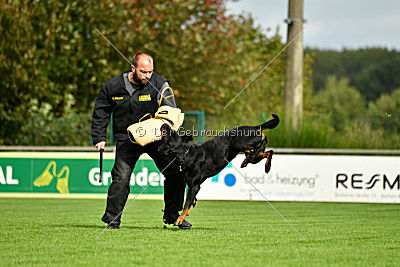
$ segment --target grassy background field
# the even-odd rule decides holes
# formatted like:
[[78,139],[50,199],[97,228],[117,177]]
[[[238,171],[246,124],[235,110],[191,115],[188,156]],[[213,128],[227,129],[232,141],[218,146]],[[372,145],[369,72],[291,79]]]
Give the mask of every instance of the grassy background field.
[[305,236],[305,241],[265,202],[200,201],[188,219],[194,226],[189,230],[181,230],[172,226],[164,228],[162,222],[162,214],[163,202],[159,200],[137,200],[131,204],[124,214],[120,230],[106,230],[96,239],[96,235],[104,229],[104,224],[99,221],[105,206],[105,200],[51,199],[0,199],[1,211],[0,240],[1,244],[0,257],[0,265],[123,265],[174,266],[178,265],[213,266],[275,266],[290,265],[294,266],[357,265],[374,265],[391,266],[400,264],[400,205],[380,204],[304,203],[277,202],[273,205],[292,222]]

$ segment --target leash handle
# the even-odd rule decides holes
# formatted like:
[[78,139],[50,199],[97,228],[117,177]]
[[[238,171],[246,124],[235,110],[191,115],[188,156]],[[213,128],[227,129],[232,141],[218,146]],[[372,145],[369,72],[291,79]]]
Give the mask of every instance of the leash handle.
[[99,150],[100,154],[100,175],[99,182],[102,183],[102,179],[103,167],[103,155],[104,149],[102,148]]

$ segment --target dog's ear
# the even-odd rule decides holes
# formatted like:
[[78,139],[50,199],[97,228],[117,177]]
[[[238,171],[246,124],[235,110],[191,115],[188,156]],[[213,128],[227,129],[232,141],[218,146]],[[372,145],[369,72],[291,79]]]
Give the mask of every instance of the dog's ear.
[[182,136],[182,141],[185,143],[189,143],[187,142],[193,141],[193,136],[189,134],[190,135],[186,135]]
[[171,136],[171,128],[167,125],[169,124],[163,124],[160,129],[161,133],[161,137],[162,137],[160,141],[160,145],[158,149],[159,152],[167,156],[171,149],[171,147],[169,143],[169,140]]
[[164,155],[169,156],[171,156],[171,154],[173,151],[172,147],[170,143],[170,139],[171,139],[169,134],[164,135],[163,133],[163,137],[160,142],[161,142],[160,146],[158,148],[158,152],[159,152]]
[[174,156],[173,155],[174,150],[172,149],[171,145],[167,144],[164,146],[164,150],[161,152],[164,153],[166,155],[170,156]]
[[170,135],[170,134],[172,130],[168,124],[165,123],[161,126],[160,131],[161,129],[161,134],[163,137],[169,135]]

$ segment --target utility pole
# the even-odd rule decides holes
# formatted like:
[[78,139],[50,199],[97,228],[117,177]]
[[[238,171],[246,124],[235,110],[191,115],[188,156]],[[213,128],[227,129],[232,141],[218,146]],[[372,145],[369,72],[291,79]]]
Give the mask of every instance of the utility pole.
[[301,121],[303,112],[303,34],[298,35],[303,29],[303,0],[289,0],[288,17],[285,21],[288,25],[287,36],[287,43],[291,42],[295,37],[297,39],[288,46],[286,57],[285,80],[285,120],[288,126],[291,125],[292,129],[297,130]]

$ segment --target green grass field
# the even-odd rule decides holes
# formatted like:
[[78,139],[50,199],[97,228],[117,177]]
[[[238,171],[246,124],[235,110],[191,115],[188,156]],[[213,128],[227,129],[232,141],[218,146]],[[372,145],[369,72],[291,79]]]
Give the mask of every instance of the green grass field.
[[47,199],[0,199],[2,220],[0,228],[0,265],[123,265],[172,266],[182,265],[207,266],[280,266],[373,265],[392,266],[400,264],[400,205],[378,204],[302,203],[277,202],[273,205],[305,235],[305,241],[265,202],[200,201],[188,219],[194,226],[189,230],[180,230],[172,225],[165,229],[162,223],[162,214],[163,202],[159,200],[137,200],[130,205],[124,214],[120,230],[106,230],[97,239],[96,236],[105,226],[100,220],[105,204],[105,200]]

